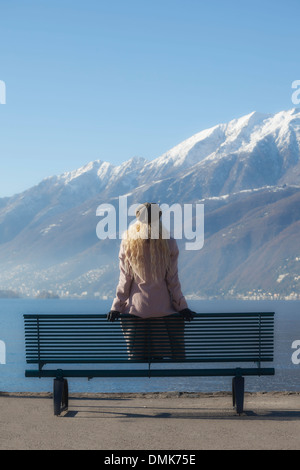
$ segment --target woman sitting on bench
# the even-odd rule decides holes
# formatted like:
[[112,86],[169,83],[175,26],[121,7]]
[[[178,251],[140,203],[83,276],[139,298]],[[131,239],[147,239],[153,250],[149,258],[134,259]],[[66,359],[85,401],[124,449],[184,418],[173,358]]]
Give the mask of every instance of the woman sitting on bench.
[[[137,360],[162,359],[167,357],[177,360],[184,359],[184,320],[191,321],[194,313],[188,308],[186,300],[182,293],[178,273],[178,258],[179,252],[176,240],[169,237],[163,236],[163,228],[161,222],[161,211],[158,205],[153,203],[146,203],[139,206],[136,211],[137,220],[129,228],[125,233],[121,243],[119,255],[120,265],[120,276],[115,298],[107,318],[111,321],[121,318],[123,332],[126,340],[129,358]],[[131,316],[122,319],[122,314],[128,314]],[[169,316],[177,312],[181,314],[178,316]]]

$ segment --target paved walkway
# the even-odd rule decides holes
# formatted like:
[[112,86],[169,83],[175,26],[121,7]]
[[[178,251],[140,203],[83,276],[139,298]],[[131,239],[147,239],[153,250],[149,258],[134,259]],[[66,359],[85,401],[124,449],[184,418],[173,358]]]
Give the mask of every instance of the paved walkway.
[[75,395],[70,397],[69,410],[58,417],[54,417],[51,395],[0,394],[0,449],[66,449],[99,449],[107,451],[120,450],[178,450],[227,449],[300,449],[300,393],[273,393],[245,394],[245,413],[239,418],[232,407],[231,394],[187,394],[165,393],[161,394]]

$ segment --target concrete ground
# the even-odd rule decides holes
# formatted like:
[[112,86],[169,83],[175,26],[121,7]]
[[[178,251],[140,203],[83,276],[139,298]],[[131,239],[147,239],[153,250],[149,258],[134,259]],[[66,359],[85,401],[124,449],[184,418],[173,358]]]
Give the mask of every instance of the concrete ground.
[[220,449],[263,449],[300,450],[300,393],[277,392],[245,394],[245,413],[238,417],[232,407],[231,394],[225,393],[205,394],[195,393],[179,394],[174,392],[170,393],[124,394],[81,394],[71,395],[68,410],[58,417],[53,416],[52,398],[50,394],[14,394],[0,393],[0,450],[33,450],[103,450],[107,451],[162,450],[184,451]]

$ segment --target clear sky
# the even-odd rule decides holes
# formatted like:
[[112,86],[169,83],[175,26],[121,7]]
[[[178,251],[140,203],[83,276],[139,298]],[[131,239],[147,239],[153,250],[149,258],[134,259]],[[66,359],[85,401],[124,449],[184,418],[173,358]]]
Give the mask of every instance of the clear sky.
[[134,156],[143,156],[151,161],[172,147],[201,130],[249,113],[255,110],[270,113],[295,107],[291,100],[293,80],[300,80],[300,0],[294,0],[92,0],[0,0],[0,79],[6,83],[6,104],[0,104],[0,197],[12,195],[36,184],[45,177],[76,169],[91,161],[100,159],[117,165]]

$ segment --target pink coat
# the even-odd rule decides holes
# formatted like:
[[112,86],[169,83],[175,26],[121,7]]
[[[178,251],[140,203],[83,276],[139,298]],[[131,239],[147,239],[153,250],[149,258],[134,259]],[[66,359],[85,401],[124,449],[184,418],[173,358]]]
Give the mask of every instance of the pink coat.
[[111,310],[115,310],[121,313],[129,313],[143,318],[152,317],[160,317],[172,314],[183,309],[187,308],[187,303],[182,293],[178,273],[178,260],[179,252],[176,240],[170,238],[168,241],[170,250],[171,260],[170,267],[165,276],[155,282],[151,280],[150,273],[150,249],[149,244],[145,243],[145,252],[146,282],[137,276],[134,277],[125,271],[125,260],[124,245],[122,241],[119,254],[120,266],[120,273],[119,282],[116,291],[116,296],[112,304]]

